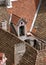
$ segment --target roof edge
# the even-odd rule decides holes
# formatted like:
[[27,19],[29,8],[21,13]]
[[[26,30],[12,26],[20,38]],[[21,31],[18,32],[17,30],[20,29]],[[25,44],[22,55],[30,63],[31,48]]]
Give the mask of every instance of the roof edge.
[[[8,31],[6,31],[0,28],[0,30],[4,31],[4,32],[8,33],[13,36],[20,40],[20,41],[24,43],[25,42],[25,44],[29,46],[30,47],[31,47],[29,43],[28,45],[28,43],[19,39],[15,34],[11,33]],[[32,47],[35,51],[37,51],[38,54],[38,50],[37,50],[33,47]]]
[[34,17],[30,30],[31,33],[32,30],[37,17],[41,4],[42,0],[39,0],[39,3],[35,14]]

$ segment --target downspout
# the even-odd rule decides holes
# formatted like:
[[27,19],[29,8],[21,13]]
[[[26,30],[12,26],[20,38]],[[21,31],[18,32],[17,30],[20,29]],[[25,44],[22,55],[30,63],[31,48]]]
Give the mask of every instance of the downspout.
[[36,18],[38,14],[38,13],[42,0],[40,0],[39,3],[39,4],[34,17],[30,30],[31,33],[33,28],[33,27],[36,20]]
[[10,16],[8,26],[8,30],[10,33],[10,25],[12,17],[12,14],[10,14]]
[[11,23],[12,15],[13,14],[10,14],[9,25]]

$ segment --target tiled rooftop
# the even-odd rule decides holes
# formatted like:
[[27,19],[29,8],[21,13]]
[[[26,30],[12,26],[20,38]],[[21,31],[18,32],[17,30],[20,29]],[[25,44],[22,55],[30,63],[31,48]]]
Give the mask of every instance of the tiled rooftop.
[[16,25],[20,19],[20,17],[16,16],[18,15],[12,14],[12,20],[11,20],[13,24],[15,24]]
[[27,45],[26,48],[26,50],[23,56],[22,55],[22,59],[21,59],[19,64],[17,65],[35,65],[37,55],[37,51],[31,47]]
[[5,53],[5,54],[7,58],[7,65],[12,65],[14,62],[14,45],[17,43],[23,42],[20,40],[15,36],[10,33],[7,32],[1,29],[0,30],[0,52]]
[[[25,65],[29,65],[30,64],[35,65],[36,58],[37,54],[37,50],[36,50],[28,44],[22,41],[15,36],[14,35],[14,34],[7,32],[1,29],[0,30],[0,52],[6,53],[5,54],[7,58],[7,65],[11,65],[14,64],[14,45],[18,43],[22,43],[26,44],[26,51],[23,56],[21,61],[20,61],[19,65],[23,65],[24,64]],[[25,59],[26,59],[26,60],[25,61]],[[28,61],[28,62],[27,63],[27,61]],[[23,64],[21,64],[21,63],[22,63]]]
[[34,29],[36,29],[35,33],[33,32],[36,36],[45,41],[46,41],[46,0],[42,0],[42,2],[39,10],[38,15],[36,19],[35,26],[34,24]]
[[0,6],[0,22],[4,20],[9,21],[9,15],[7,11],[7,8],[4,6]]
[[42,50],[41,52],[40,50],[37,56],[36,64],[34,65],[46,65],[46,50]]

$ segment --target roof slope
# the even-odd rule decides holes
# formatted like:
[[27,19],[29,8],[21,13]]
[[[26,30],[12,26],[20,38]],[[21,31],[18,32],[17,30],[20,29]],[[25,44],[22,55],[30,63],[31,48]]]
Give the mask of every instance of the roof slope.
[[19,65],[23,65],[21,64],[27,65],[32,64],[30,65],[35,65],[36,55],[37,57],[37,51],[28,44],[22,41],[12,34],[5,31],[1,29],[0,30],[0,52],[1,52],[5,53],[7,58],[8,58],[7,61],[7,65],[12,65],[13,62],[14,64],[14,45],[18,43],[25,43],[26,47],[26,51],[23,56],[22,58],[22,62],[21,60]]
[[46,41],[46,0],[42,0],[42,1],[39,12],[38,11],[38,16],[37,16],[35,24],[33,29],[36,29],[35,33],[33,32],[36,36],[45,41]]
[[37,51],[28,45],[26,45],[26,50],[19,64],[17,65],[35,65],[37,55]]
[[12,19],[11,20],[14,25],[20,25],[18,24],[22,21],[26,24],[27,23],[23,18],[18,16],[14,14],[12,14]]
[[11,19],[12,23],[14,23],[16,25],[20,19],[21,18],[16,15],[12,14],[12,21]]
[[36,64],[34,65],[46,65],[46,50],[43,50],[39,51],[39,52],[37,56]]
[[39,0],[20,0],[12,2],[13,8],[8,10],[9,12],[18,16],[21,18],[23,18],[26,22],[27,20],[27,25],[26,23],[27,27],[27,32],[31,31],[30,30],[31,25],[36,11]]
[[20,43],[21,42],[22,44],[22,41],[20,40],[15,36],[1,29],[0,30],[0,52],[5,53],[7,58],[7,65],[12,65],[13,62],[14,64],[14,46],[16,43]]
[[0,6],[0,22],[5,20],[8,21],[9,19],[9,14],[8,14],[6,6]]

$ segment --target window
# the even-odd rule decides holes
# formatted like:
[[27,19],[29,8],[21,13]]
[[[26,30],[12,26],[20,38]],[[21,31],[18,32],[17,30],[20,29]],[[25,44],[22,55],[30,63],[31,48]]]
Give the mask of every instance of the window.
[[37,48],[35,49],[40,50],[40,46],[37,40],[34,39],[34,48]]
[[34,48],[36,46],[37,42],[34,38]]
[[25,35],[25,31],[24,26],[20,26],[19,30],[20,36],[21,36]]

